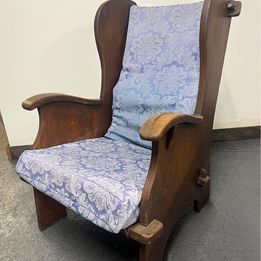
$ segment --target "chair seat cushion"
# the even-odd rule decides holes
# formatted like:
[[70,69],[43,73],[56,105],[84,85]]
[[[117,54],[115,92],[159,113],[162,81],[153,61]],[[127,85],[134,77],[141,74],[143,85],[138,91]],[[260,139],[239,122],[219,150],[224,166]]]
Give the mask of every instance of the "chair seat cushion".
[[151,151],[141,147],[121,141],[117,141],[106,138],[96,138],[98,139],[85,140],[53,147],[45,149],[24,151],[17,163],[17,172],[21,177],[35,188],[53,198],[62,204],[78,213],[95,224],[111,232],[117,233],[122,229],[127,227],[137,221],[139,214],[139,206],[144,185],[147,176],[151,155]]

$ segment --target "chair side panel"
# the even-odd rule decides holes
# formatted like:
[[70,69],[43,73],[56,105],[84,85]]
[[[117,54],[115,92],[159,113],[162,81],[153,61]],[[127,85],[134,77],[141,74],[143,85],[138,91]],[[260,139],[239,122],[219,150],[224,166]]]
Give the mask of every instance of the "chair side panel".
[[111,123],[112,115],[112,97],[113,89],[119,78],[122,67],[123,56],[125,48],[127,33],[130,7],[136,4],[129,0],[111,0],[104,3],[97,12],[95,20],[95,32],[96,42],[100,58],[102,74],[101,98],[103,101],[104,133],[104,135]]
[[202,144],[204,152],[203,167],[209,170],[209,154],[213,124],[217,100],[219,88],[222,72],[225,55],[231,20],[231,17],[228,16],[227,6],[228,2],[227,0],[205,0],[202,16],[201,25],[200,46],[201,58],[200,81],[199,94],[195,114],[201,114],[204,118],[202,129]]

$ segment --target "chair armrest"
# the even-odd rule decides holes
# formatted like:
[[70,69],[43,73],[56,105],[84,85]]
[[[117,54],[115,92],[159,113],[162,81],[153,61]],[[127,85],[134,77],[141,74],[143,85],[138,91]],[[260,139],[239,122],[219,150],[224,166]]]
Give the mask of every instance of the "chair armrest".
[[94,106],[99,106],[102,104],[102,100],[91,100],[73,96],[63,94],[55,93],[44,93],[46,94],[42,94],[36,95],[26,100],[22,103],[22,107],[27,110],[33,110],[49,103],[60,102],[71,102],[85,105]]
[[30,110],[38,109],[39,119],[39,127],[38,134],[33,145],[33,149],[39,149],[54,146],[61,144],[83,139],[100,137],[104,135],[109,126],[111,117],[110,113],[111,113],[101,100],[90,100],[69,95],[54,93],[48,93],[44,94],[39,94],[28,99],[22,103],[23,109]]
[[169,129],[176,125],[181,124],[191,124],[196,125],[201,123],[203,119],[203,116],[197,115],[193,115],[183,114],[171,112],[172,113],[161,113],[154,116],[150,119],[141,127],[140,132],[140,137],[145,140],[154,141],[159,141],[166,133]]
[[189,203],[188,198],[197,187],[196,182],[201,168],[203,168],[204,154],[201,152],[204,145],[204,136],[203,132],[205,124],[203,120],[203,116],[197,115],[191,115],[175,113],[161,113],[148,120],[140,130],[140,134],[141,138],[152,141],[152,153],[150,166],[144,187],[140,207],[140,217],[139,221],[142,225],[147,226],[155,219],[162,223],[165,230],[168,225],[164,223],[167,219],[171,219],[172,225],[177,221],[174,219],[181,215],[181,210],[183,211],[187,204],[193,202],[193,198]]

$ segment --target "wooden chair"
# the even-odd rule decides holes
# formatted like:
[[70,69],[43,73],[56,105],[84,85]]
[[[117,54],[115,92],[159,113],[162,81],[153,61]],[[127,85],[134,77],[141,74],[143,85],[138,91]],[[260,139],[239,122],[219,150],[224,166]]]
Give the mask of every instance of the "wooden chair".
[[[171,232],[174,226],[187,207],[193,205],[195,211],[199,212],[203,205],[208,201],[210,193],[210,151],[212,127],[224,58],[230,26],[231,17],[240,15],[241,5],[240,1],[218,0],[204,0],[200,26],[200,66],[199,89],[196,106],[194,114],[186,114],[171,112],[163,112],[149,119],[140,129],[140,135],[142,139],[152,142],[152,156],[140,203],[139,221],[122,231],[140,244],[140,260],[146,261],[159,260],[163,259],[165,247]],[[33,146],[35,150],[86,139],[92,139],[104,136],[111,124],[112,118],[113,89],[118,81],[122,68],[122,63],[126,40],[130,9],[135,3],[129,0],[111,0],[104,3],[98,10],[95,21],[95,30],[96,40],[101,62],[102,74],[102,80],[101,95],[99,100],[91,100],[60,94],[41,94],[33,97],[23,102],[23,108],[27,110],[38,109],[40,120],[39,132]],[[43,230],[66,216],[66,208],[55,200],[34,188],[34,192],[39,228]]]

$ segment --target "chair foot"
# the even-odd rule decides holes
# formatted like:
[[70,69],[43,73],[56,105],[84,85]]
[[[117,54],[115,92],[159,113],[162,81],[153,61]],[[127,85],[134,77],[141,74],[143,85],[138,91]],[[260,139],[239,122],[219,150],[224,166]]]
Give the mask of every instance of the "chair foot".
[[67,215],[65,207],[53,199],[34,188],[34,193],[36,209],[37,216],[38,222],[38,226],[41,232],[47,228],[53,224],[57,222],[63,218]]
[[140,250],[139,261],[161,261],[164,259],[164,255],[166,247],[168,240],[168,235],[164,235],[164,233],[160,238],[150,244],[146,245],[141,244],[140,246]]
[[204,206],[208,201],[210,196],[210,185],[206,186],[208,187],[203,187],[199,188],[200,192],[199,190],[199,196],[197,200],[194,200],[194,211],[197,213],[199,213]]

